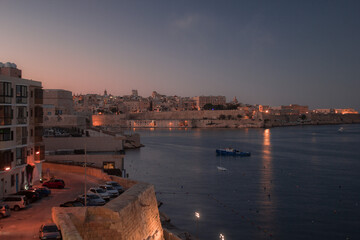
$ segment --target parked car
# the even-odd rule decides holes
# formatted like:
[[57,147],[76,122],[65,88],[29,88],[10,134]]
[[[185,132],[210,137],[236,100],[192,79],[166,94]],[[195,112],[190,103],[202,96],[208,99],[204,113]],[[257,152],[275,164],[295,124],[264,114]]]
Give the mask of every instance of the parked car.
[[74,201],[69,201],[59,205],[61,206],[59,207],[82,207],[85,205],[81,202],[76,200]]
[[110,181],[106,182],[106,185],[110,185],[116,189],[118,190],[119,194],[123,193],[124,192],[124,188],[118,183],[114,181]]
[[65,184],[63,180],[61,179],[50,179],[50,180],[42,184],[42,186],[50,188],[64,188],[65,186]]
[[39,193],[38,193],[33,190],[22,190],[12,195],[22,195],[26,196],[26,199],[31,203],[36,201],[40,199],[40,197]]
[[[86,205],[89,206],[101,206],[105,205],[106,201],[99,196],[95,194],[91,194],[90,193],[86,194],[87,198],[86,199]],[[76,200],[79,201],[85,205],[85,195],[80,195]]]
[[7,204],[8,205],[10,209],[14,209],[16,211],[20,210],[22,208],[26,208],[27,204],[27,201],[26,196],[20,195],[11,195],[13,196],[8,196],[2,199],[1,203],[3,204]]
[[37,192],[37,194],[38,192],[41,198],[43,197],[46,197],[50,195],[51,194],[51,190],[49,188],[45,187],[33,187],[35,188],[31,188],[28,190],[33,190]]
[[119,194],[118,190],[113,187],[110,185],[100,185],[99,188],[101,188],[107,191],[110,196],[111,197],[113,198],[119,196]]
[[6,204],[0,204],[0,218],[2,218],[10,216],[10,209],[8,205]]
[[89,193],[91,193],[95,194],[99,196],[106,201],[109,201],[110,200],[110,196],[108,192],[104,189],[100,188],[90,188],[89,191]]
[[45,240],[52,239],[62,239],[61,233],[56,225],[57,224],[51,223],[47,223],[49,224],[45,224],[41,225],[39,232],[39,238],[42,239],[47,239]]

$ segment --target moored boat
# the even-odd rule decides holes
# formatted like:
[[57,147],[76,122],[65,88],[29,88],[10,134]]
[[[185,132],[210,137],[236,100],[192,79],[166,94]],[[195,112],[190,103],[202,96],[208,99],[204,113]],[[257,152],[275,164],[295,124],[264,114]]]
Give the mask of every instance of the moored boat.
[[216,153],[217,155],[221,155],[238,156],[251,156],[251,152],[242,152],[238,150],[231,148],[226,148],[224,149],[216,149]]

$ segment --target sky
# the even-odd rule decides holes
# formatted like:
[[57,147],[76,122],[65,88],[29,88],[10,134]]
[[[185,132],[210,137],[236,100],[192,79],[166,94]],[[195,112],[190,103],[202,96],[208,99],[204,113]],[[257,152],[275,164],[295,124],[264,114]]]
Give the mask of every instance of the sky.
[[41,81],[45,89],[66,89],[76,94],[95,93],[102,94],[105,89],[112,95],[128,95],[136,88],[141,96],[147,97],[154,91],[167,95],[189,96],[210,95],[224,95],[229,102],[236,96],[241,103],[261,104],[274,106],[292,104],[308,105],[312,108],[337,108],[352,107],[360,111],[360,1],[303,0],[295,1],[255,1],[219,1],[155,0],[151,1],[87,0],[61,0],[0,0],[0,62],[14,62],[23,72],[23,78]]

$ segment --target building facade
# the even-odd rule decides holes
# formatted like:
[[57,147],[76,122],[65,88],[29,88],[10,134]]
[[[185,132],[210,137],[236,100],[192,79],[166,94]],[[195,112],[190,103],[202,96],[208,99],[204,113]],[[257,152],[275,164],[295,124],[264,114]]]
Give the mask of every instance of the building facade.
[[196,102],[196,106],[198,110],[202,110],[203,108],[206,104],[219,105],[225,105],[226,103],[226,97],[224,96],[196,96],[198,97],[193,97],[193,100]]
[[42,107],[43,101],[43,92],[41,82],[24,79],[21,78],[21,70],[17,69],[16,65],[11,63],[0,64],[0,197],[9,194],[14,193],[30,185],[35,181],[41,179],[41,167],[45,151],[42,138],[43,132],[43,111]]
[[72,93],[73,92],[65,90],[59,89],[45,89],[44,92],[44,108],[45,114],[43,115],[51,116],[66,115],[70,115],[74,114],[73,98]]

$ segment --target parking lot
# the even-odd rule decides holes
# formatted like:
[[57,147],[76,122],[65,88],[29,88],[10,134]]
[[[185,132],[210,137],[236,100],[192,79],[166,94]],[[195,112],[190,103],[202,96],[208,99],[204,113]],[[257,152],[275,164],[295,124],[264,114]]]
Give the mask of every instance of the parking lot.
[[[43,198],[31,204],[25,209],[18,211],[11,211],[11,216],[6,218],[0,219],[0,240],[30,239],[39,239],[39,228],[44,223],[52,222],[51,217],[51,208],[55,206],[57,207],[64,202],[73,200],[80,194],[84,194],[84,175],[81,175],[69,173],[55,173],[55,177],[63,179],[65,182],[65,189],[51,189],[51,195]],[[104,182],[89,176],[87,178],[87,191],[90,187],[94,187]],[[35,185],[41,185],[39,182],[38,184]]]

